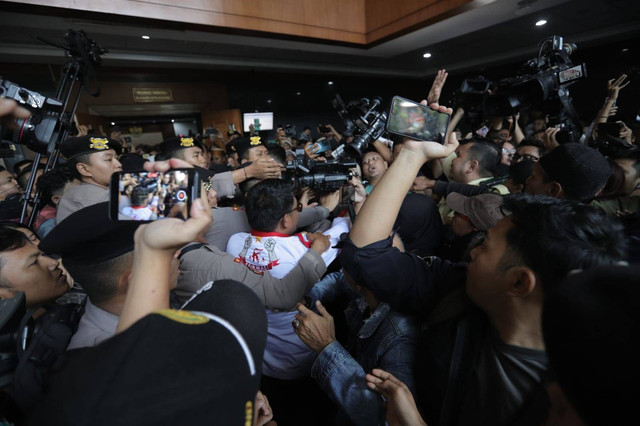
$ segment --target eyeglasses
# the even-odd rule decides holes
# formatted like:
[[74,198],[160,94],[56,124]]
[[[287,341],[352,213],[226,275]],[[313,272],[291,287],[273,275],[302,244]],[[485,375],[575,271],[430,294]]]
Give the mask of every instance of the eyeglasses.
[[303,207],[302,203],[298,202],[296,207],[291,210],[287,211],[285,214],[292,213],[292,212],[297,210],[298,212],[302,212],[303,208]]
[[536,162],[540,160],[540,158],[530,154],[516,154],[513,156],[513,160],[517,161],[516,162],[520,159],[525,160],[530,160]]
[[516,151],[517,150],[513,149],[502,148],[502,152],[503,154],[507,154],[509,158],[513,158],[516,153]]

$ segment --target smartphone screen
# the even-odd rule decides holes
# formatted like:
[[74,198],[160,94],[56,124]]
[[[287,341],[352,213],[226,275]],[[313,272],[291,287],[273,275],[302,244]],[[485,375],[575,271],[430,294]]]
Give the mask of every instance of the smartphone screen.
[[405,136],[412,139],[424,141],[432,141],[443,143],[451,115],[436,111],[413,101],[396,96],[392,101],[387,122],[387,131],[396,134]]
[[115,221],[128,221],[149,222],[168,217],[178,217],[187,218],[192,200],[198,197],[199,185],[193,184],[197,181],[195,169],[191,168],[169,170],[165,172],[152,172],[142,171],[127,173],[120,172],[112,174],[110,189],[111,194],[110,201],[110,218]]

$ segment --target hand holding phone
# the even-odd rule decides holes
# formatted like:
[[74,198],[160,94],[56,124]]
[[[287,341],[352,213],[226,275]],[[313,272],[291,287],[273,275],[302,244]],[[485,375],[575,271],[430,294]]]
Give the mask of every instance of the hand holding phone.
[[450,114],[434,110],[429,107],[413,101],[397,96],[392,99],[386,129],[388,132],[404,136],[411,139],[422,141],[433,141],[443,144],[450,118]]
[[193,168],[186,168],[182,169],[172,169],[162,172],[150,172],[146,170],[128,173],[119,172],[112,175],[110,190],[110,219],[116,221],[127,221],[150,222],[167,217],[182,217],[187,218],[191,207],[191,202],[200,196],[200,185],[197,171]]

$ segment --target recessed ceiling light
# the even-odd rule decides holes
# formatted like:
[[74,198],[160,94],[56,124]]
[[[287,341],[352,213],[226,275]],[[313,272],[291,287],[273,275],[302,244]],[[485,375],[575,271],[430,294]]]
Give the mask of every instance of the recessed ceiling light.
[[335,83],[333,81],[329,81],[328,84],[328,85],[332,85]]
[[267,103],[272,103],[272,101],[273,100],[269,99],[268,98]]
[[111,122],[111,125],[114,126],[115,126],[115,122]]
[[142,35],[142,39],[149,40],[150,38],[150,36],[146,35]]
[[423,56],[423,58],[430,58],[432,56],[431,53],[424,53]]
[[547,22],[547,21],[543,19],[538,21],[534,24],[537,26],[542,26],[548,23]]
[[174,123],[175,121],[175,119],[172,119],[171,122]]
[[297,94],[295,95],[301,95],[301,92],[299,91],[295,93]]
[[628,48],[624,48],[622,49],[621,50],[622,53],[626,53],[630,50]]

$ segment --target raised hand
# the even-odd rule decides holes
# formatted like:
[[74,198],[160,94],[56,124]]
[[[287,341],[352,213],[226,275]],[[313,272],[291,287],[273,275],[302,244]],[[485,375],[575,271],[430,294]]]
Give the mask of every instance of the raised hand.
[[610,99],[615,99],[619,96],[619,91],[628,85],[631,81],[624,82],[627,78],[627,74],[623,74],[616,79],[609,79],[607,87],[608,91],[608,95]]
[[438,103],[441,95],[442,89],[446,81],[448,74],[445,69],[441,69],[437,73],[431,88],[427,97],[428,104]]
[[371,389],[385,396],[387,412],[386,419],[390,426],[413,426],[426,425],[417,408],[413,397],[406,385],[391,374],[381,369],[373,369],[371,373],[366,375],[367,382],[367,386]]
[[[435,142],[422,142],[409,139],[405,139],[402,150],[411,151],[423,157],[423,162],[436,159],[445,158],[455,151],[459,145],[456,137],[455,132],[451,132],[447,141],[443,144]],[[432,109],[449,114],[452,114],[452,109],[434,103],[429,105]],[[424,100],[420,103],[423,105],[428,105]]]
[[259,158],[255,161],[249,166],[247,166],[247,172],[250,177],[254,177],[261,180],[271,178],[278,178],[281,176],[281,172],[285,169],[281,165],[276,163],[273,159],[266,157],[262,157],[264,158]]

